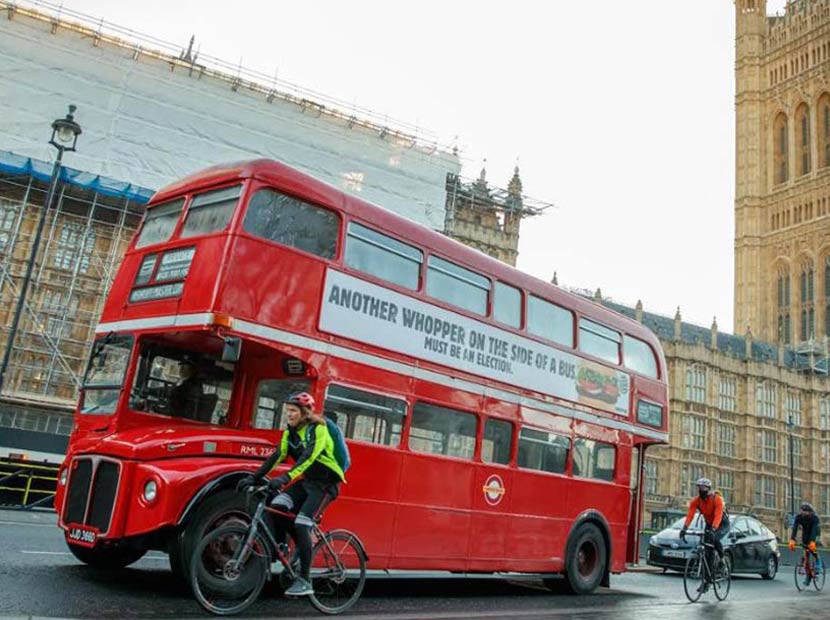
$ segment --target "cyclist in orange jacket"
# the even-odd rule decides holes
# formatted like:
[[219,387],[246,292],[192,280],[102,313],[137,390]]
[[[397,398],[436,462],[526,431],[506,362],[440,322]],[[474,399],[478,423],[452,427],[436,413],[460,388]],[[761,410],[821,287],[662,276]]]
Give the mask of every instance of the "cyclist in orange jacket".
[[696,513],[700,511],[705,523],[704,540],[709,539],[715,547],[719,557],[723,557],[723,549],[720,539],[726,532],[729,526],[729,520],[725,511],[724,502],[721,495],[712,492],[712,481],[706,478],[701,478],[697,481],[698,495],[690,501],[686,519],[680,533],[680,537],[684,542],[688,527],[694,519]]

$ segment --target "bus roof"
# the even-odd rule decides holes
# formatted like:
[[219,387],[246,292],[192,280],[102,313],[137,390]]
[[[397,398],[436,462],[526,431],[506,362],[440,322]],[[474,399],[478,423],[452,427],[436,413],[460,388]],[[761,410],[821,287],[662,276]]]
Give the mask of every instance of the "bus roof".
[[[314,177],[299,171],[279,161],[268,159],[254,159],[216,165],[196,172],[157,191],[150,202],[149,207],[195,189],[222,184],[238,179],[252,178],[274,185],[311,201],[337,208],[377,229],[456,261],[460,261],[468,268],[479,271],[553,302],[566,306],[582,315],[638,337],[647,342],[658,352],[663,352],[658,339],[651,330],[633,319],[584,297],[567,291],[508,265],[477,250],[386,209],[344,192]],[[660,376],[664,376],[666,364],[660,354]]]

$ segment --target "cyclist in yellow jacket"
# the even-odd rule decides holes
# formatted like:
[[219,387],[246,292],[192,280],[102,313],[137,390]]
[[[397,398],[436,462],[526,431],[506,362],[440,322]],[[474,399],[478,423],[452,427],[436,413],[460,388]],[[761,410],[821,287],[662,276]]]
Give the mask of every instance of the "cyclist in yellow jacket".
[[[240,481],[237,488],[243,490],[264,480],[266,474],[289,457],[295,462],[287,472],[269,481],[269,486],[276,494],[270,504],[276,508],[296,513],[293,535],[300,562],[299,576],[285,592],[287,596],[305,596],[313,593],[310,577],[310,568],[312,547],[311,528],[328,504],[338,496],[340,483],[344,480],[344,474],[334,455],[334,444],[324,420],[313,412],[314,398],[306,392],[292,394],[284,402],[284,409],[289,426],[282,436],[279,448],[262,465],[253,475],[247,476]],[[285,527],[275,523],[278,541],[285,539]]]

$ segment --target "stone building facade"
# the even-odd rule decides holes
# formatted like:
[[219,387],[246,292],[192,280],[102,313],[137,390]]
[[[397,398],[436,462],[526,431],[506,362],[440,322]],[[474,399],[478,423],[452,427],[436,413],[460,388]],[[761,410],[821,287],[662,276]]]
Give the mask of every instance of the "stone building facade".
[[[797,355],[790,349],[757,341],[749,331],[743,337],[720,332],[715,323],[708,329],[683,322],[679,313],[672,319],[643,311],[640,304],[634,309],[606,301],[602,303],[645,324],[660,338],[667,360],[670,391],[670,445],[650,448],[647,453],[645,483],[645,525],[649,525],[652,511],[683,510],[696,490],[694,484],[699,477],[708,477],[723,494],[730,512],[755,514],[779,536],[786,536],[786,515],[804,499],[812,502],[823,520],[830,519],[830,380],[824,375],[799,371]],[[792,438],[794,497],[790,498],[790,438]]]
[[794,0],[788,3],[783,15],[767,16],[767,0],[736,0],[736,174],[735,219],[735,333],[743,333],[748,327],[764,341],[790,343],[804,352],[826,357],[830,323],[830,0]]

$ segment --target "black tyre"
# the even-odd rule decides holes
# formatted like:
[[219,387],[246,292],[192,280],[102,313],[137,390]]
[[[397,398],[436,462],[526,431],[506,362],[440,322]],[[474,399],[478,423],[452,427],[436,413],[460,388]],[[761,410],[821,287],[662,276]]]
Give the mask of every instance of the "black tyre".
[[123,568],[137,561],[144,556],[147,550],[142,548],[131,546],[122,546],[107,548],[102,547],[96,548],[89,548],[66,543],[70,551],[77,559],[86,564],[95,568],[111,570]]
[[693,553],[688,559],[684,571],[684,590],[687,597],[690,602],[694,603],[701,597],[703,589],[703,585],[705,577],[703,565],[697,553]]
[[766,580],[772,580],[776,577],[778,570],[778,563],[776,558],[774,555],[770,555],[767,559],[765,571],[761,573],[761,577]]
[[190,561],[190,584],[196,599],[204,609],[217,615],[227,615],[239,613],[256,601],[267,579],[270,561],[265,540],[259,533],[254,540],[250,551],[244,561],[235,563],[248,536],[248,528],[237,523],[216,528],[209,532],[196,546]]
[[817,591],[821,591],[825,585],[826,575],[823,563],[819,566],[814,564],[814,574],[813,585]]
[[250,516],[247,510],[245,496],[231,489],[220,491],[204,500],[198,507],[183,531],[171,540],[168,550],[171,569],[174,575],[187,579],[190,573],[189,563],[196,545],[204,536],[208,532],[220,526],[233,523],[247,525],[250,521]]
[[585,594],[593,592],[600,584],[607,571],[607,551],[604,538],[598,527],[590,522],[580,526],[574,533],[568,546],[565,565],[565,577],[564,584],[567,590],[574,594]]
[[311,580],[314,592],[310,597],[311,602],[319,611],[329,614],[339,614],[350,608],[359,598],[365,585],[366,573],[366,558],[363,548],[356,535],[345,530],[335,530],[325,534],[323,538],[316,542],[312,551]]
[[731,579],[730,564],[725,557],[716,562],[716,566],[714,570],[713,588],[716,598],[721,601],[725,600],[729,593],[731,586]]
[[802,559],[799,563],[794,566],[794,577],[795,585],[798,591],[803,591],[810,583],[805,584],[804,582],[807,576],[807,573],[805,567],[805,561]]

